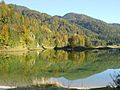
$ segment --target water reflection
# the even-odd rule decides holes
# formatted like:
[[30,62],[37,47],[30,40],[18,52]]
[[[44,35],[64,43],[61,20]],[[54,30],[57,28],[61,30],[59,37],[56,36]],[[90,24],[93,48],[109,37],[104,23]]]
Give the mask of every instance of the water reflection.
[[110,84],[114,85],[113,79],[111,78],[111,74],[113,77],[115,73],[119,73],[120,71],[120,69],[109,69],[107,70],[102,72],[88,77],[83,79],[71,80],[67,79],[63,77],[57,78],[51,78],[46,81],[46,83],[57,83],[62,86],[66,88],[70,88],[83,89],[99,88],[104,87],[112,85]]
[[[39,84],[39,82],[45,80],[45,81],[52,77],[56,78],[63,77],[67,79],[68,80],[76,80],[77,82],[76,82],[78,85],[78,82],[77,80],[82,79],[84,79],[97,73],[99,73],[105,70],[113,68],[120,68],[120,62],[119,57],[120,59],[120,54],[119,52],[107,51],[94,51],[76,52],[67,52],[63,51],[45,50],[47,51],[31,52],[1,52],[0,55],[0,85],[3,86],[20,86],[18,87],[28,86],[32,85]],[[85,85],[88,85],[83,83],[85,87]],[[89,83],[87,80],[86,83]],[[97,78],[92,77],[95,79]],[[65,82],[65,80],[62,81]]]

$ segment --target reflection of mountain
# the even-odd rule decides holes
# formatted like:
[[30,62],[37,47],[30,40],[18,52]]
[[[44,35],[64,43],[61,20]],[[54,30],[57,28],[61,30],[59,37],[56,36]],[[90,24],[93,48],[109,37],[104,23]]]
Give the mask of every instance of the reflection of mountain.
[[116,73],[114,72],[119,73],[120,71],[120,69],[109,69],[105,71],[94,75],[88,77],[83,79],[74,80],[70,80],[63,77],[57,78],[51,78],[46,81],[47,83],[51,82],[49,83],[58,83],[64,87],[67,88],[72,88],[83,89],[98,88],[105,87],[111,84],[115,84],[114,83],[110,75],[114,75]]
[[47,78],[45,79],[52,77],[62,77],[62,76],[68,79],[78,79],[88,77],[92,75],[103,71],[110,68],[119,68],[120,66],[119,64],[120,62],[119,58],[120,54],[115,52],[109,51],[95,51],[77,52],[66,52],[62,51],[46,50],[48,51],[44,51],[37,53],[38,52],[18,53],[0,53],[0,85],[15,85],[24,86],[33,84],[33,81],[37,80],[35,79],[41,80],[42,77]]

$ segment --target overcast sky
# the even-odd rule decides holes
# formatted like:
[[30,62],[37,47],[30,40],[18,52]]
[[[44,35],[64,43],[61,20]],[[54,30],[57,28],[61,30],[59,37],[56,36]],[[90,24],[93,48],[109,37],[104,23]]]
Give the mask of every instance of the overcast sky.
[[28,7],[28,8],[36,10],[42,12],[52,15],[58,15],[62,16],[67,13],[72,12],[81,14],[85,14],[92,17],[99,19],[100,19],[109,23],[120,23],[120,0],[3,0],[7,3],[11,3],[20,5]]

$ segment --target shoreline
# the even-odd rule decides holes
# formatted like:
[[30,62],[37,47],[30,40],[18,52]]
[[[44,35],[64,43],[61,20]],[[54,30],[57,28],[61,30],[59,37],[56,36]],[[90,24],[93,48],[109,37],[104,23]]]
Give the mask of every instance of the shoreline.
[[9,49],[0,49],[0,52],[24,52],[25,50],[25,52],[29,51],[42,50],[44,49],[42,48],[29,48],[31,49],[25,48],[11,48]]
[[11,86],[0,86],[0,90],[2,89],[3,90],[13,89],[17,87]]
[[30,49],[26,48],[12,48],[4,49],[0,49],[0,52],[23,52],[26,51],[24,52],[31,51],[44,50],[50,49],[54,50],[58,50],[71,51],[79,51],[92,50],[112,50],[110,49],[120,50],[120,46],[101,46],[91,47],[77,46],[73,47],[69,46],[66,46],[62,47],[53,47],[49,48],[51,47],[46,48],[48,47],[44,48],[40,47],[41,48],[28,48]]

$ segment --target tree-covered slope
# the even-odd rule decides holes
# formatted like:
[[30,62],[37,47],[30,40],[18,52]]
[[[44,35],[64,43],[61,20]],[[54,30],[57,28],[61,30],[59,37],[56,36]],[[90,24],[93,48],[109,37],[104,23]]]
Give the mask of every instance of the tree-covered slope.
[[12,48],[16,47],[27,48],[32,48],[36,47],[43,46],[43,45],[47,47],[53,47],[58,46],[56,47],[61,47],[69,45],[85,46],[87,38],[82,29],[82,28],[70,23],[67,21],[61,18],[59,18],[55,16],[53,17],[44,13],[36,12],[38,11],[31,10],[25,7],[15,5],[9,4],[11,5],[6,5],[5,3],[1,3],[0,6],[0,46],[3,47]]
[[29,9],[29,8],[22,6],[15,5],[11,4],[7,5],[3,2],[1,2],[0,5],[0,48],[25,48],[29,49],[30,48],[34,48],[43,46],[48,48],[51,47],[63,47],[68,45],[75,46],[85,46],[87,47],[100,45],[115,44],[119,44],[120,42],[119,35],[120,37],[120,31],[118,27],[118,25],[109,24],[99,20],[92,18],[88,16],[70,13],[62,17],[58,16],[51,16],[45,13],[41,13],[37,11]]

